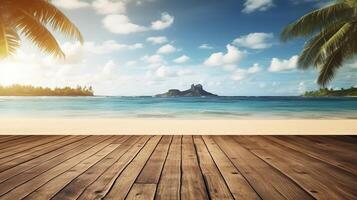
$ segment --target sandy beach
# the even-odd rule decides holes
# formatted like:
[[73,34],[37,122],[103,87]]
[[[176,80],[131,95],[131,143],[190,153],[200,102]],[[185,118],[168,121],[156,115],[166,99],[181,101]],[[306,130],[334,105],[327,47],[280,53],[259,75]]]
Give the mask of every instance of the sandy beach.
[[208,120],[170,119],[139,119],[105,118],[90,118],[86,119],[82,118],[0,118],[0,134],[77,134],[75,135],[86,134],[100,135],[107,134],[187,134],[238,135],[250,135],[248,134],[261,135],[291,134],[300,135],[318,135],[337,134],[350,135],[357,134],[357,120],[334,120],[303,120],[299,119],[283,120],[256,120],[252,119],[248,120],[230,120],[212,119]]

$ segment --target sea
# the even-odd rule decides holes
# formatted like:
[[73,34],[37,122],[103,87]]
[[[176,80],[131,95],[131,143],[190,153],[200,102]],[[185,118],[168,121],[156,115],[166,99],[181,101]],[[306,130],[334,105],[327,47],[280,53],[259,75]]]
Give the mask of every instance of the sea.
[[159,118],[178,119],[357,119],[357,98],[353,97],[311,97],[289,96],[280,97],[246,96],[194,97],[174,97],[166,98],[146,96],[136,97],[98,96],[91,97],[0,97],[0,117],[24,117],[35,118],[48,117],[55,118],[59,117],[70,118],[142,118],[155,119]]

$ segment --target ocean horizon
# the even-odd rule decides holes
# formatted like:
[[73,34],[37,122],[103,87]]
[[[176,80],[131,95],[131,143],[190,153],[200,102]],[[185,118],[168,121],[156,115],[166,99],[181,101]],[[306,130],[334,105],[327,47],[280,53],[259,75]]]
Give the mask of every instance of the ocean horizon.
[[195,119],[302,119],[357,119],[357,98],[351,97],[313,97],[291,96],[229,96],[207,97],[171,97],[135,96],[103,96],[81,97],[52,97],[48,96],[36,97],[30,97],[4,96],[0,98],[0,117],[10,117],[39,118],[43,117],[60,118],[142,118]]

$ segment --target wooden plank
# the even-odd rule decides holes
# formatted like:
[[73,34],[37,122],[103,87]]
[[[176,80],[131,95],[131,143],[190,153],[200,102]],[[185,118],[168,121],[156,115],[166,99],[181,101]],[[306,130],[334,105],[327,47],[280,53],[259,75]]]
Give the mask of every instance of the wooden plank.
[[239,170],[262,199],[303,199],[305,200],[310,199],[314,199],[308,193],[301,188],[294,182],[286,176],[276,169],[266,163],[236,142],[232,137],[226,136],[215,136],[214,139],[215,141],[230,159],[235,166]]
[[280,136],[276,137],[265,137],[271,140],[282,145],[310,156],[314,158],[325,162],[357,175],[357,150],[353,153],[347,153],[344,151],[340,151],[341,148],[331,148],[331,145],[328,146],[324,145],[319,145],[310,139],[306,137],[286,136]]
[[221,175],[220,171],[217,169],[216,165],[213,160],[204,143],[201,136],[194,136],[194,143],[196,147],[197,154],[200,168],[201,168],[204,179],[205,180],[210,199],[218,199],[216,200],[225,199],[233,199],[233,197],[225,182],[225,181]]
[[36,141],[22,144],[20,147],[17,147],[7,148],[7,151],[5,152],[0,153],[0,159],[9,156],[14,157],[13,155],[17,153],[25,151],[31,149],[31,150],[42,145],[53,142],[62,138],[64,138],[64,136],[50,136],[52,137],[47,137]]
[[182,141],[182,173],[181,196],[182,199],[209,199],[209,198],[201,170],[198,163],[196,151],[193,142],[192,136],[188,136],[184,135]]
[[[32,162],[23,163],[23,164],[15,167],[2,173],[3,177],[8,178],[0,184],[0,196],[3,195],[11,190],[15,187],[20,185],[45,172],[52,168],[57,166],[66,161],[74,157],[91,148],[101,142],[106,140],[111,136],[97,136],[89,138],[91,139],[85,142],[87,143],[82,143],[82,145],[74,148],[62,154],[44,162],[41,162],[41,159],[36,161],[42,163],[32,168]],[[13,169],[19,169],[23,171],[16,173]],[[15,173],[17,174],[14,176],[9,176],[14,174]],[[27,169],[26,171],[22,169]]]
[[[89,169],[77,177],[73,179],[70,183],[63,188],[57,194],[56,193],[52,199],[62,199],[60,200],[69,199],[75,199],[92,183],[111,166],[121,158],[141,137],[139,136],[130,136],[125,142],[120,144],[118,148],[107,156],[101,161],[97,163]],[[126,138],[121,138],[124,139]]]
[[21,159],[14,160],[1,165],[0,168],[0,179],[0,183],[1,183],[8,179],[25,171],[38,166],[39,165],[43,164],[49,160],[56,158],[56,159],[52,161],[54,164],[59,163],[66,157],[70,157],[71,156],[77,152],[86,147],[80,147],[80,145],[87,145],[87,143],[91,143],[95,142],[95,138],[99,138],[97,137],[91,137],[85,139],[66,146],[51,152],[43,155],[36,158],[23,163],[19,164],[18,160],[20,160]]
[[171,144],[169,150],[166,161],[163,168],[162,174],[160,178],[155,198],[156,199],[160,200],[161,199],[166,200],[164,199],[176,200],[180,199],[181,172],[181,150],[182,136],[181,136],[175,135],[177,136],[174,136]]
[[[102,199],[106,195],[117,178],[122,172],[136,156],[141,150],[148,141],[150,138],[150,136],[143,136],[138,143],[137,143],[116,162],[109,168],[94,182],[85,189],[77,199],[87,200],[88,199]],[[56,196],[52,199],[63,200],[67,198],[62,198],[61,198],[60,194],[59,196]],[[66,195],[61,196],[66,197]]]
[[235,199],[245,199],[256,200],[261,198],[258,195],[250,185],[249,183],[228,158],[214,141],[211,136],[202,136],[205,143],[214,161],[221,173],[228,187],[232,194]]
[[125,198],[129,192],[130,189],[146,163],[149,158],[157,146],[161,138],[161,136],[154,136],[154,137],[149,140],[149,141],[139,153],[119,176],[112,186],[110,191],[106,194],[105,199],[125,199]]
[[15,140],[9,141],[11,142],[6,142],[0,145],[0,153],[7,152],[7,150],[8,148],[13,149],[14,147],[18,147],[20,145],[24,143],[28,143],[34,141],[35,141],[41,138],[41,136],[29,136],[27,137],[23,137]]
[[149,159],[149,160],[141,172],[139,176],[135,182],[137,183],[148,184],[158,184],[162,169],[167,156],[168,150],[172,140],[172,136],[163,136],[159,144],[152,155]]
[[[83,160],[93,155],[99,151],[103,149],[109,145],[117,138],[111,137],[108,139],[106,139],[100,142],[99,141],[91,148],[69,159],[64,161],[60,164],[35,177],[32,177],[33,173],[29,173],[25,172],[21,177],[14,177],[13,181],[22,180],[22,177],[27,177],[28,174],[32,179],[28,181],[24,184],[20,185],[3,195],[2,198],[7,199],[21,199],[23,198],[44,184],[53,178],[61,174],[74,166],[78,164]],[[117,147],[111,147],[110,150],[111,152],[113,148]]]
[[156,184],[139,184],[135,183],[129,193],[126,199],[127,200],[150,200],[154,199],[156,188]]
[[288,176],[317,199],[339,199],[342,197],[349,199],[357,198],[357,176],[321,161],[310,157],[304,154],[291,149],[269,140],[260,136],[258,137],[236,137],[238,142],[247,148],[251,149],[253,153]]
[[96,164],[103,159],[111,154],[116,153],[121,153],[116,151],[122,142],[126,141],[129,138],[126,136],[116,136],[117,139],[107,146],[93,155],[80,162],[80,163],[56,177],[51,180],[44,185],[39,188],[35,191],[28,195],[25,199],[31,199],[35,200],[40,199],[50,199],[65,186],[69,183],[75,178],[86,171],[91,167]]
[[11,136],[5,136],[1,138],[0,139],[0,143],[5,143],[15,140],[26,137],[29,137],[27,136],[13,135],[9,135]]
[[357,136],[355,135],[335,135],[331,136],[327,136],[336,140],[338,140],[349,143],[355,145],[357,144]]
[[[75,136],[66,136],[68,137],[61,138],[57,140],[29,149],[28,149],[25,151],[20,152],[7,157],[1,158],[0,161],[0,165],[4,164],[5,163],[16,159],[17,163],[21,163],[31,159],[34,158],[34,155],[38,155],[38,151],[39,152],[42,150],[43,153],[39,155],[50,152],[53,146],[60,144],[62,145],[67,144],[65,143],[72,140],[74,141],[75,141],[85,137],[81,136],[82,137]],[[75,138],[78,138],[74,140],[73,139]]]
[[[114,153],[118,153],[118,151],[120,144],[128,139],[128,136],[114,136],[113,141],[106,147],[92,156],[82,161],[77,165],[56,177],[51,180],[47,183],[39,188],[28,196],[27,195],[26,199],[39,199],[37,198],[49,199],[75,178],[88,170],[98,164],[102,160],[106,160],[106,158]],[[116,146],[113,151],[109,152],[108,151],[108,155],[103,155],[102,151],[106,152],[106,148],[108,150],[114,147]]]
[[[25,170],[36,166],[51,158],[56,156],[79,145],[83,143],[88,140],[79,141],[82,139],[88,136],[76,136],[76,138],[70,140],[63,143],[55,144],[50,147],[31,153],[16,159],[4,162],[1,163],[0,168],[0,183],[5,180],[4,177],[5,176],[7,177],[15,175]],[[27,165],[23,163],[28,162]],[[7,171],[5,173],[5,170],[9,170]]]
[[310,140],[314,141],[316,144],[317,145],[321,146],[338,151],[344,152],[347,154],[355,153],[357,150],[357,145],[352,143],[346,142],[339,140],[334,139],[333,137],[327,136],[297,136],[307,138]]

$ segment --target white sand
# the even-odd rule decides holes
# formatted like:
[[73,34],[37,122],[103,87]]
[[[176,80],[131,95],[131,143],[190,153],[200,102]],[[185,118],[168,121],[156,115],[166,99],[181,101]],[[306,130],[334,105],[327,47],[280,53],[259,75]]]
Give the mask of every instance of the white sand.
[[223,134],[227,135],[234,134],[310,134],[350,134],[357,134],[357,120],[223,120],[219,119],[205,120],[187,120],[157,119],[113,119],[109,118],[105,119],[101,118],[100,119],[60,118],[0,118],[0,134],[216,134],[214,135]]

